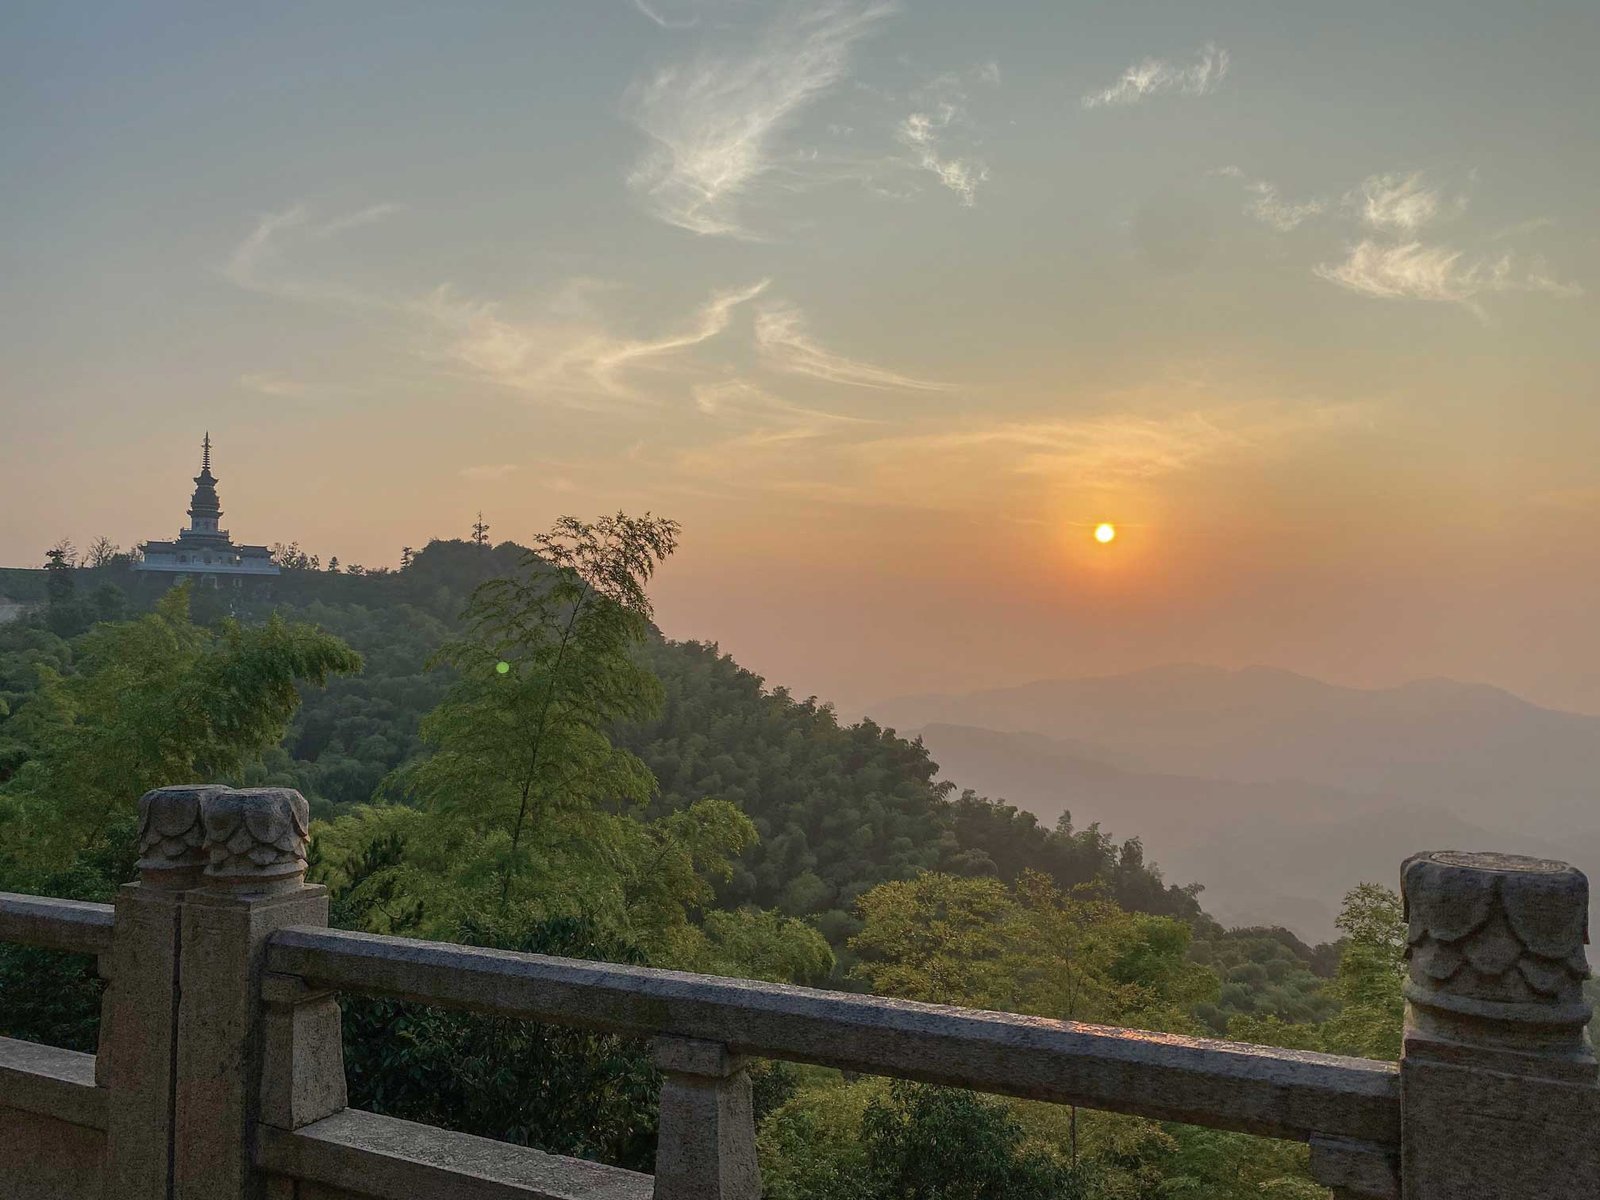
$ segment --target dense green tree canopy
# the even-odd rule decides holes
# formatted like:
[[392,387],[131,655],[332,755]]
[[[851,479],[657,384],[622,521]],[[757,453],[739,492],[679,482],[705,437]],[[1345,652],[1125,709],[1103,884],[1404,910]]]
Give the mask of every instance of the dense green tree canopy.
[[70,672],[36,658],[37,686],[6,723],[5,735],[27,749],[0,791],[0,820],[26,831],[4,839],[12,874],[23,868],[59,872],[81,855],[102,849],[132,814],[134,800],[147,789],[175,780],[234,779],[280,740],[300,699],[299,685],[321,686],[331,674],[359,670],[360,658],[336,638],[309,625],[273,617],[257,626],[226,620],[212,630],[190,620],[186,587],[166,594],[153,611],[133,621],[97,625],[73,643]]
[[[132,800],[149,785],[200,778],[301,787],[314,802],[313,876],[332,888],[335,922],[351,927],[792,982],[826,982],[912,998],[1380,1056],[1397,1054],[1401,1006],[1398,902],[1388,890],[1364,884],[1347,896],[1340,946],[1309,948],[1282,929],[1223,930],[1201,912],[1198,888],[1168,885],[1134,838],[1117,844],[1095,826],[1043,828],[1031,814],[944,783],[924,746],[868,721],[843,725],[829,706],[770,687],[710,644],[668,642],[651,627],[646,584],[678,536],[672,523],[620,515],[591,523],[564,519],[532,547],[441,541],[408,553],[402,571],[322,570],[318,556],[283,547],[284,574],[259,592],[173,591],[119,571],[115,556],[78,568],[65,548],[38,589],[39,613],[0,629],[0,821],[10,825],[0,887],[102,899],[132,870]],[[1304,1148],[1108,1115],[796,1068],[761,1067],[757,1092],[768,1196],[798,1200],[1050,1196],[1311,1200]],[[653,1152],[656,1078],[639,1044],[385,1001],[347,1000],[345,1028],[353,1097],[374,1110],[647,1169]],[[0,947],[6,1032],[90,1048],[99,986],[91,961]]]

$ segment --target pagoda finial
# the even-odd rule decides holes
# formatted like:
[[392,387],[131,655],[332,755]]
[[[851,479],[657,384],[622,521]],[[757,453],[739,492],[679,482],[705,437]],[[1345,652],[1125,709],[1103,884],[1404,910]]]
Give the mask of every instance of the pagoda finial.
[[209,437],[209,431],[206,431],[203,443],[203,471],[209,471],[210,467],[210,459],[211,445]]

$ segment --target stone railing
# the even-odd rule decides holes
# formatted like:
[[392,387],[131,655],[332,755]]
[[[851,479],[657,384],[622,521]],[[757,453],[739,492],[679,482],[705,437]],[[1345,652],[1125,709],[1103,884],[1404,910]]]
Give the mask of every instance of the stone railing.
[[[307,807],[297,792],[196,787],[160,789],[141,799],[141,877],[108,906],[0,895],[0,939],[96,955],[108,984],[97,1056],[0,1038],[0,1192],[8,1200],[102,1196],[110,1200],[529,1200],[754,1200],[761,1193],[746,1059],[758,1055],[1309,1142],[1313,1174],[1340,1199],[1493,1200],[1600,1196],[1600,1098],[1582,998],[1587,880],[1566,864],[1450,851],[1412,857],[1402,869],[1411,962],[1404,1060],[1395,1064],[1006,1014],[330,930],[325,889],[303,883]],[[650,1176],[348,1109],[335,992],[376,994],[514,1018],[649,1037],[663,1078],[656,1174]]]

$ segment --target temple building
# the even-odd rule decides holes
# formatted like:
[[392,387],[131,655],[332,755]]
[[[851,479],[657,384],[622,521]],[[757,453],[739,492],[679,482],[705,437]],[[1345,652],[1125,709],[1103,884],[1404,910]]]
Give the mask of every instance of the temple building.
[[179,532],[175,541],[150,541],[141,545],[142,558],[135,570],[193,577],[214,587],[223,576],[232,577],[236,587],[244,576],[275,576],[280,573],[268,547],[261,545],[235,545],[227,531],[218,527],[222,513],[210,462],[211,445],[208,432],[203,443],[202,472],[194,479],[195,487],[188,511],[190,525]]

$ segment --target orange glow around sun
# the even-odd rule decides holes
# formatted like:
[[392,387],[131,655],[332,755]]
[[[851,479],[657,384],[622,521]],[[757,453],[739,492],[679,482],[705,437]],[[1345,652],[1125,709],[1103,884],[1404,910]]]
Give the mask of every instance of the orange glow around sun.
[[1094,529],[1094,538],[1101,544],[1111,543],[1115,538],[1117,533],[1115,526],[1108,523],[1101,523]]

